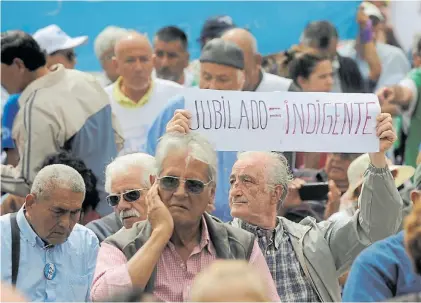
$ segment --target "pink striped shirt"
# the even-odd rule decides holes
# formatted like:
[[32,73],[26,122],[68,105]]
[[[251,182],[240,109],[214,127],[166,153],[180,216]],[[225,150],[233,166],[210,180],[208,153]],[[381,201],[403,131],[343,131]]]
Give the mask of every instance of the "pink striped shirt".
[[[213,261],[217,258],[215,249],[209,235],[205,220],[203,219],[203,224],[201,241],[193,250],[185,264],[176,251],[174,246],[170,241],[165,247],[157,265],[157,271],[156,280],[154,286],[154,295],[159,299],[166,302],[184,302],[189,300],[190,292],[190,288],[196,275]],[[97,259],[97,263],[91,293],[91,300],[96,301],[105,300],[118,293],[130,291],[132,286],[131,279],[128,272],[127,263],[127,259],[122,251],[112,245],[102,242]],[[256,241],[255,241],[249,262],[255,266],[267,283],[270,297],[273,302],[279,302],[280,300],[274,283],[263,255]]]

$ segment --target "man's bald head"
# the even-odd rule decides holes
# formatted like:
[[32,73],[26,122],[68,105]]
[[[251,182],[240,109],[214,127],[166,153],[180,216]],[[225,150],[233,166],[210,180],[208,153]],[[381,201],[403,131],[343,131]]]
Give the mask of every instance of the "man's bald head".
[[121,76],[121,85],[132,90],[140,92],[137,96],[132,96],[137,99],[140,99],[138,97],[143,95],[150,86],[151,80],[151,75],[153,68],[153,63],[154,59],[153,50],[150,41],[146,36],[131,30],[131,32],[120,39],[115,45],[115,56],[113,59],[117,73]]
[[243,90],[250,91],[255,90],[257,86],[260,82],[260,78],[262,58],[257,49],[257,42],[254,36],[248,31],[244,29],[240,28],[234,28],[227,31],[223,34],[221,38],[226,41],[229,41],[235,44],[243,51],[245,67],[244,66],[245,76],[245,82]]
[[228,41],[230,41],[238,45],[243,51],[245,53],[247,52],[251,54],[255,54],[258,52],[257,47],[257,42],[254,36],[248,31],[242,28],[234,28],[230,30],[229,30],[223,34],[222,39]]
[[117,57],[128,48],[137,48],[147,50],[149,50],[152,55],[152,47],[150,42],[148,38],[144,35],[134,31],[131,31],[131,32],[116,42],[115,47],[115,54]]

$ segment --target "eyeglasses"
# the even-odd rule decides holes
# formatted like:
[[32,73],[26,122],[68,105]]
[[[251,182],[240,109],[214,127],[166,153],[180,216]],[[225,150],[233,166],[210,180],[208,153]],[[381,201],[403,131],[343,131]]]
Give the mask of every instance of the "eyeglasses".
[[163,176],[165,177],[157,178],[160,182],[160,186],[165,190],[172,191],[176,190],[179,186],[181,181],[182,182],[186,183],[185,184],[186,191],[193,194],[199,194],[203,192],[204,188],[212,182],[212,180],[208,181],[210,182],[205,183],[199,180],[191,179],[183,179],[178,177],[170,176]]
[[136,189],[130,190],[120,194],[113,194],[106,196],[106,200],[109,205],[113,207],[118,205],[121,199],[122,196],[125,201],[126,201],[131,203],[137,200],[141,197],[141,192],[144,190],[148,190],[144,188],[140,189]]

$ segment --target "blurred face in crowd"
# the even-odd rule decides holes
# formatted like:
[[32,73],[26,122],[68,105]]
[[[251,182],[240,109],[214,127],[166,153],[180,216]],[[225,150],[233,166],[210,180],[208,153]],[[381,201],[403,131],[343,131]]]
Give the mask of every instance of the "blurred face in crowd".
[[244,73],[240,70],[229,66],[207,62],[201,62],[200,65],[200,85],[199,83],[201,89],[226,90],[242,90],[244,83]]
[[181,80],[185,69],[188,65],[189,61],[189,55],[186,49],[184,49],[182,42],[178,40],[166,42],[161,40],[157,37],[155,37],[154,42],[154,47],[155,59],[154,63],[156,72],[158,78],[160,78],[180,83],[180,78]]
[[269,212],[273,212],[282,194],[282,189],[280,185],[274,186],[269,184],[269,177],[268,173],[271,162],[267,157],[261,156],[254,156],[237,160],[233,167],[229,180],[230,184],[229,201],[232,216],[246,221],[250,223],[259,222],[262,214]]
[[151,80],[151,73],[153,69],[153,53],[152,48],[147,38],[143,35],[137,33],[133,33],[128,36],[118,41],[115,47],[115,58],[113,59],[118,74],[122,76],[123,80],[123,85],[133,90],[145,90],[149,87]]
[[47,67],[49,67],[55,64],[62,64],[65,68],[70,69],[74,69],[75,66],[77,62],[76,58],[76,54],[74,49],[68,49],[64,50],[59,50],[49,55],[47,59]]
[[34,230],[42,240],[49,244],[56,245],[60,244],[66,241],[73,229],[75,225],[79,220],[85,193],[76,193],[68,188],[55,188],[49,193],[42,197],[38,197],[34,194],[27,194],[25,208],[26,206],[26,216],[31,225]]
[[1,63],[1,84],[6,91],[10,94],[14,94],[19,93],[23,91],[30,81],[30,72],[26,68],[24,63],[20,58],[15,58],[12,63],[13,64],[8,65],[4,63]]
[[340,192],[345,192],[348,186],[348,179],[347,174],[348,168],[351,163],[356,157],[354,154],[350,154],[328,153],[327,158],[324,169],[327,175],[329,180],[333,180],[338,187],[342,191]]
[[4,198],[4,199],[1,204],[0,209],[1,210],[0,215],[4,215],[9,213],[13,213],[19,211],[19,210],[25,202],[25,198],[9,194]]
[[113,63],[114,51],[114,47],[112,47],[104,52],[101,56],[100,59],[101,66],[109,80],[112,82],[114,82],[118,79],[119,75],[117,71],[117,69],[116,64]]
[[324,60],[317,63],[314,68],[312,72],[307,79],[303,77],[298,77],[297,82],[305,92],[330,92],[332,88],[333,84],[333,69],[332,64],[330,60]]
[[145,201],[146,193],[150,186],[145,184],[141,179],[143,175],[143,170],[137,166],[131,166],[123,172],[116,173],[111,180],[111,191],[107,198],[109,204],[114,207],[115,211],[121,219],[124,227],[128,229],[132,227],[134,223],[142,220],[146,220],[147,216],[147,211]]
[[236,44],[243,52],[244,56],[244,67],[245,79],[244,90],[254,90],[256,85],[254,80],[258,80],[261,67],[262,59],[261,55],[257,53],[256,46],[256,42],[251,34],[247,30],[239,28],[235,28],[224,33],[222,37],[223,40],[232,42]]
[[209,172],[209,165],[194,158],[184,151],[177,151],[169,154],[162,163],[161,171],[158,179],[159,183],[158,192],[163,202],[168,208],[173,218],[175,226],[180,225],[190,226],[196,224],[200,219],[209,204],[214,201],[215,191],[214,183],[210,181]]

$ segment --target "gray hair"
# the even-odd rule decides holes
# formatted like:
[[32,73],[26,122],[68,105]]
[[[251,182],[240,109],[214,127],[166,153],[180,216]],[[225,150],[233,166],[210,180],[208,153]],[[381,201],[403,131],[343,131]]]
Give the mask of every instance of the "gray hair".
[[36,199],[48,199],[53,191],[57,189],[69,189],[75,193],[83,193],[85,197],[86,190],[84,181],[81,175],[73,168],[69,166],[61,164],[53,164],[44,167],[39,171],[34,180],[31,189],[31,193],[36,195]]
[[129,34],[130,32],[129,30],[124,28],[113,26],[109,26],[99,33],[94,42],[94,50],[97,58],[100,59],[103,54],[108,50],[114,47],[117,41],[123,38]]
[[292,175],[289,168],[288,162],[284,155],[280,153],[275,152],[255,151],[248,151],[244,152],[240,152],[236,155],[238,160],[258,156],[264,156],[268,158],[270,163],[268,163],[267,167],[268,181],[268,185],[272,186],[281,185],[282,187],[282,194],[280,200],[278,204],[278,210],[282,205],[288,193],[288,184],[293,180]]
[[217,155],[215,150],[211,144],[202,136],[198,133],[190,132],[187,134],[181,134],[177,132],[170,132],[161,137],[156,150],[156,162],[158,175],[162,170],[162,163],[169,154],[175,151],[188,151],[188,156],[207,164],[209,168],[209,181],[212,181],[215,186],[217,179]]
[[126,172],[130,167],[135,167],[141,169],[143,173],[140,177],[140,180],[143,185],[149,187],[151,186],[150,180],[149,176],[156,176],[156,163],[154,157],[148,154],[142,153],[131,153],[133,154],[128,154],[118,157],[106,167],[105,178],[105,188],[106,192],[111,193],[111,187],[112,179],[118,174]]

